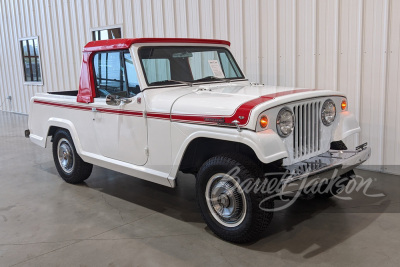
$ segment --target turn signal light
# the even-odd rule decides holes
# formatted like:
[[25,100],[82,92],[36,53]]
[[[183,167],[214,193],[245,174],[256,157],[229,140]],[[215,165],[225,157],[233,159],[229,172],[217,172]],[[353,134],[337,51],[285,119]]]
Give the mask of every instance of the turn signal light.
[[267,116],[262,116],[260,120],[260,125],[262,128],[266,128],[268,125],[268,120]]
[[341,104],[341,108],[343,111],[347,109],[347,100],[345,99],[343,99]]

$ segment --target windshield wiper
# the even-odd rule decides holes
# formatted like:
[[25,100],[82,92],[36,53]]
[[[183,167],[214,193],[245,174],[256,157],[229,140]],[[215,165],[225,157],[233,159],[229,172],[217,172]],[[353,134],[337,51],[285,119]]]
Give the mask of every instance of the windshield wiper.
[[172,80],[164,80],[160,81],[156,81],[149,84],[150,85],[157,85],[167,83],[175,83],[184,84],[188,86],[192,86],[192,84],[193,83],[184,81]]
[[192,81],[194,82],[209,81],[217,80],[220,81],[225,81],[229,82],[232,80],[225,78],[221,78],[214,76],[208,76],[198,79]]

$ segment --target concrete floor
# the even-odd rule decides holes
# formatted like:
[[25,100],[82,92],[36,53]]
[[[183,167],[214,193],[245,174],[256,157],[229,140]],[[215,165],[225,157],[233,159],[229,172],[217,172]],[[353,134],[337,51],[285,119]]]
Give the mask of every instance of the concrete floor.
[[373,198],[364,196],[361,191],[350,194],[352,201],[334,199],[326,201],[306,200],[298,201],[288,209],[276,213],[268,231],[260,241],[246,245],[234,245],[216,238],[207,228],[200,215],[194,197],[194,177],[185,175],[179,177],[179,187],[171,189],[97,167],[84,185],[68,185],[58,176],[52,160],[51,150],[37,147],[23,137],[23,130],[27,128],[27,116],[0,112],[0,266],[196,266],[264,265],[277,266],[302,265],[349,266],[353,265],[372,266],[400,266],[400,190],[399,177],[388,175],[356,171],[361,175],[377,178],[369,193],[384,193],[385,197]]

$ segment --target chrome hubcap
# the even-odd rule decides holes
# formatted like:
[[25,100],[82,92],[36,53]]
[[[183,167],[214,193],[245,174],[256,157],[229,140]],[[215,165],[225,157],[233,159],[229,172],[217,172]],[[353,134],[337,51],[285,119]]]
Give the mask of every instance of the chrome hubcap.
[[206,186],[206,190],[205,194],[208,207],[212,215],[218,222],[227,227],[234,227],[240,224],[244,219],[246,212],[246,198],[238,182],[232,177],[222,173],[218,173],[211,177]]
[[72,147],[70,143],[67,139],[63,138],[61,139],[60,139],[58,143],[57,150],[58,158],[60,165],[64,172],[69,173],[73,171],[75,160],[73,153]]

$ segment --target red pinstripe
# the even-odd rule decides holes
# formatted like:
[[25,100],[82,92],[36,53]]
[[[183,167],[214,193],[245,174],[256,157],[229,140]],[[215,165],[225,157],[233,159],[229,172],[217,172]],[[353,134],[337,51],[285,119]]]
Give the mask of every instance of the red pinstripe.
[[[221,125],[232,126],[233,121],[238,120],[240,126],[246,126],[248,123],[253,109],[257,106],[263,103],[274,99],[281,96],[317,90],[318,89],[298,89],[296,90],[286,91],[262,96],[246,102],[240,105],[233,114],[228,116],[214,115],[188,114],[175,114],[163,113],[149,112],[145,115],[150,118],[157,119],[170,120],[176,122],[194,123],[198,124],[215,125]],[[34,103],[38,104],[62,107],[65,108],[75,109],[91,111],[92,107],[80,105],[68,104],[38,100],[34,100]],[[111,114],[131,116],[143,116],[143,112],[139,111],[121,110],[93,107],[99,112]]]

